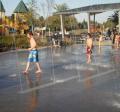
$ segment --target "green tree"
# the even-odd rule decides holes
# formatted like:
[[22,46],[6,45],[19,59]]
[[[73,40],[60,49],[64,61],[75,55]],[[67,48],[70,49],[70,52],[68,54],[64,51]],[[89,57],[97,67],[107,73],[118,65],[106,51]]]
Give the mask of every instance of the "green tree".
[[37,0],[30,0],[27,5],[28,5],[29,13],[27,16],[29,17],[27,17],[29,21],[27,22],[31,25],[35,25],[36,24],[36,20],[38,20],[39,16],[38,11],[39,9],[37,5]]
[[54,9],[57,11],[55,12],[59,12],[64,11],[69,9],[66,3],[62,3],[64,4],[56,4],[54,7]]
[[[56,31],[60,31],[60,19],[59,15],[52,15],[54,16],[49,16],[46,20],[47,26],[51,28],[51,30]],[[68,15],[70,16],[66,16],[64,15],[63,19],[64,17],[64,28],[65,26],[66,30],[71,30],[74,26],[74,29],[77,25],[77,21],[75,17],[73,16]],[[64,4],[55,5],[54,10],[55,8],[56,12],[64,11],[65,10],[69,9],[67,5],[68,4],[62,3]]]
[[103,23],[105,29],[106,28],[114,28],[116,25],[111,21],[113,20],[108,19],[107,21]]
[[64,25],[67,31],[68,30],[72,30],[77,28],[78,24],[77,19],[73,16],[66,16],[64,19]]
[[83,29],[87,29],[87,21],[86,23],[85,18],[82,22],[82,27]]
[[38,24],[39,22],[39,27],[44,27],[45,25],[45,21],[43,16],[41,16],[40,15],[39,20]]
[[118,23],[119,18],[118,20],[119,16],[118,18],[118,11],[115,11],[114,14],[111,15],[108,19],[108,21],[114,22],[112,23],[116,26]]
[[60,17],[55,15],[53,16],[49,16],[46,20],[47,26],[53,31],[60,30]]

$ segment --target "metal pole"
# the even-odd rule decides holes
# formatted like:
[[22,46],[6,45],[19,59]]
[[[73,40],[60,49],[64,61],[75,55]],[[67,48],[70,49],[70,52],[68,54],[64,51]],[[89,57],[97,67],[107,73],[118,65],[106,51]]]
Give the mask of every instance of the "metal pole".
[[94,14],[94,33],[96,31],[96,27],[95,20],[95,12]]
[[2,10],[1,12],[1,36],[4,36],[2,35],[3,33],[3,24],[2,21],[3,23],[2,18]]
[[64,28],[63,19],[63,15],[60,15],[61,27],[62,39],[63,41],[64,39]]
[[50,28],[49,29],[49,38],[51,34]]
[[120,31],[120,11],[118,12],[119,24],[118,22],[119,28],[119,33]]
[[88,33],[90,33],[90,13],[88,13]]

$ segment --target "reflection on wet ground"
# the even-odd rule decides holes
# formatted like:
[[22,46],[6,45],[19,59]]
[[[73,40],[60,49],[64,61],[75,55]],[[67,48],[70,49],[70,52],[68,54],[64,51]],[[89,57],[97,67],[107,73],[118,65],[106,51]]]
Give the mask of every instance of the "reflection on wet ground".
[[97,48],[99,47],[95,46],[92,54],[91,63],[87,64],[86,53],[84,45],[76,45],[63,48],[47,48],[39,50],[39,54],[40,62],[42,69],[42,74],[35,74],[35,67],[31,65],[29,74],[23,75],[22,72],[24,69],[26,64],[28,52],[27,51],[23,51],[8,53],[1,54],[0,57],[1,62],[0,65],[0,111],[3,112],[74,112],[115,112],[119,112],[120,106],[120,99],[119,101],[120,95],[120,73],[119,69],[120,65],[120,50],[115,50],[110,46],[102,46],[100,53]]
[[[39,99],[38,101],[39,94],[39,90],[36,89],[36,90],[29,92],[31,93],[28,99],[28,103],[27,108],[28,109],[27,112],[33,112],[39,105]],[[36,74],[36,78],[35,76],[36,80],[35,78],[34,83],[30,76],[28,73],[25,77],[26,78],[26,82],[28,86],[29,90],[31,88],[33,88],[40,85],[39,82],[40,84],[41,75],[40,74]]]

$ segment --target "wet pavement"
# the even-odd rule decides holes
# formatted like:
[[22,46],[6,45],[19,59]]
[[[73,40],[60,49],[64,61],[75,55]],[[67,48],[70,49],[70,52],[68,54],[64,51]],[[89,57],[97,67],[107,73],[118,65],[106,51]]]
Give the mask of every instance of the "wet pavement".
[[42,72],[41,74],[35,74],[35,66],[31,64],[29,75],[23,75],[22,72],[25,68],[28,52],[26,51],[20,51],[5,53],[0,53],[0,112],[119,112],[120,110],[120,49],[116,50],[109,46],[102,46],[100,53],[97,46],[94,47],[92,58],[92,62],[89,64],[86,63],[87,61],[85,53],[85,45],[75,45],[64,48],[46,48],[39,50],[39,55]]

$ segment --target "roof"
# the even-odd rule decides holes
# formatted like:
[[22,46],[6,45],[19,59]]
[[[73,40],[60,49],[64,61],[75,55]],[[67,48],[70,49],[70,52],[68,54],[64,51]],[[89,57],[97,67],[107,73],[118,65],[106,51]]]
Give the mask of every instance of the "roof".
[[27,13],[29,11],[24,2],[21,0],[17,6],[14,11],[14,13]]
[[5,12],[5,10],[1,0],[0,1],[0,12]]
[[83,12],[92,13],[101,13],[107,11],[111,11],[116,10],[114,11],[120,10],[120,3],[112,3],[110,4],[99,4],[87,6],[78,8],[70,9],[65,11],[57,12],[56,11],[55,15],[66,14],[64,15],[71,14],[77,14],[81,12],[85,13]]

